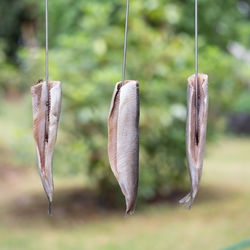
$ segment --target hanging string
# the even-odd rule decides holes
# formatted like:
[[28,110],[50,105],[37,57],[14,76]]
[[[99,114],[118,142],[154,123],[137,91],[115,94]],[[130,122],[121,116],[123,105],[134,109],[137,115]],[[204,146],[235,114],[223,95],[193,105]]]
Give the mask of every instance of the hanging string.
[[[49,76],[48,61],[48,0],[45,0],[45,26],[46,32],[45,30],[46,36],[46,67],[45,65],[46,71],[46,80],[47,92],[48,98],[47,107],[49,110],[49,91],[48,80]],[[52,215],[52,203],[49,198],[49,202],[48,211],[49,215]],[[49,118],[49,114],[48,116],[48,121],[47,119],[45,126],[47,136],[48,134],[48,123],[47,125]],[[49,112],[48,109],[47,112]]]
[[195,117],[195,127],[197,142],[198,142],[199,135],[198,128],[198,0],[195,0],[195,104],[196,108]]
[[126,63],[127,47],[127,41],[128,25],[129,9],[129,0],[127,0],[126,13],[125,29],[124,45],[124,51],[123,64],[122,79],[122,86],[124,85],[125,79],[126,67]]
[[48,87],[48,80],[49,76],[48,67],[48,0],[45,0],[45,18],[46,34],[46,83]]

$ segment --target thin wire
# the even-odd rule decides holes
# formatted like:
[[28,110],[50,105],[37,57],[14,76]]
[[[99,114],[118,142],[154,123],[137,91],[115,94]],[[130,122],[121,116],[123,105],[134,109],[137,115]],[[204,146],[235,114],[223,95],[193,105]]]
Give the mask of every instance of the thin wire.
[[[49,114],[49,90],[48,81],[49,77],[48,60],[48,26],[48,0],[45,0],[45,16],[46,36],[46,82],[47,92],[48,100],[46,106],[47,104],[47,118],[45,124],[45,128],[47,138],[48,136],[48,132]],[[48,210],[49,215],[52,215],[52,203],[49,199],[49,203]],[[48,141],[48,138],[47,139]]]
[[122,79],[122,85],[124,85],[125,78],[126,68],[126,64],[127,48],[127,41],[128,25],[129,9],[129,0],[127,0],[126,13],[125,29],[124,45],[124,53],[123,64]]
[[46,25],[45,23],[46,29],[46,83],[48,87],[49,70],[48,69],[48,0],[45,0],[45,19]]
[[195,0],[195,103],[196,109],[195,116],[195,126],[196,136],[198,139],[198,0]]

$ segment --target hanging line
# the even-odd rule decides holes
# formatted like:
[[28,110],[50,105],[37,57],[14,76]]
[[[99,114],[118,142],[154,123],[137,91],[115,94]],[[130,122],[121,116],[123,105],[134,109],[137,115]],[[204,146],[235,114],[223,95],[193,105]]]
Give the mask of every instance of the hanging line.
[[[48,80],[49,76],[48,61],[48,0],[45,0],[45,18],[46,40],[46,67],[45,65],[46,71],[46,81],[47,93],[48,99],[47,104],[47,108],[49,108],[49,91]],[[49,215],[52,215],[52,202],[48,198],[49,202],[48,211]],[[45,124],[46,133],[48,134],[48,123],[47,125],[48,119]],[[48,109],[47,112],[49,112]]]
[[125,79],[126,67],[126,63],[127,47],[127,41],[128,25],[129,9],[129,0],[127,0],[126,13],[125,29],[124,44],[124,51],[123,64],[122,79],[122,86],[124,85]]
[[45,0],[45,18],[46,34],[46,83],[48,88],[48,82],[49,74],[48,70],[49,72],[48,67],[48,0]]
[[198,129],[198,0],[195,0],[195,103],[196,109],[195,116],[195,128],[197,141],[198,143],[198,138],[199,134]]

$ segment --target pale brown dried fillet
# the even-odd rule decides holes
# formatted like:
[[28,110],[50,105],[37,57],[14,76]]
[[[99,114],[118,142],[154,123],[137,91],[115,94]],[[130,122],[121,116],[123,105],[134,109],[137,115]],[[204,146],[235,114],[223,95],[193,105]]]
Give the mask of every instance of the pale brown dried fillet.
[[[118,82],[115,87],[112,98],[109,115],[108,120],[108,153],[110,165],[113,172],[117,179],[119,175],[117,169],[117,127],[119,111],[120,97],[120,90],[122,86],[122,82]],[[124,82],[124,85],[131,81],[128,80]]]
[[[199,188],[202,172],[204,154],[206,137],[207,120],[208,112],[208,76],[204,74],[198,74],[198,106],[196,109],[195,102],[195,75],[188,78],[187,101],[187,115],[186,138],[186,144],[187,158],[190,176],[191,184],[191,192],[179,202],[190,208],[195,198]],[[198,139],[195,132],[195,125],[196,111],[198,111]]]
[[57,134],[58,124],[60,115],[61,107],[61,83],[56,81],[48,82],[48,90],[46,82],[40,82],[31,88],[32,101],[33,111],[33,128],[34,138],[36,143],[36,147],[38,163],[38,167],[42,182],[47,195],[50,201],[52,201],[53,189],[53,184],[52,163],[54,148],[56,140]]
[[109,138],[108,147],[109,157],[111,168],[117,180],[126,199],[126,213],[132,213],[134,210],[136,201],[138,185],[139,148],[139,134],[138,130],[139,120],[139,90],[137,81],[126,81],[122,87],[121,83],[117,83],[114,92],[111,104],[108,126]]

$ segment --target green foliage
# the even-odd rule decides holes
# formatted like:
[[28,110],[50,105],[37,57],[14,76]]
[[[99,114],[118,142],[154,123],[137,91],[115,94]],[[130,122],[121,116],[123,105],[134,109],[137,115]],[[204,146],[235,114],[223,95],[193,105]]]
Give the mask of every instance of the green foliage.
[[[50,38],[50,79],[61,80],[63,84],[64,99],[61,126],[64,132],[64,137],[57,147],[58,158],[55,157],[56,173],[75,174],[82,171],[89,176],[89,182],[101,191],[112,190],[116,183],[109,167],[107,155],[107,119],[112,92],[116,82],[121,80],[125,3],[121,0],[89,0],[83,1],[56,0],[49,2]],[[141,112],[140,129],[140,196],[147,199],[151,198],[158,194],[165,194],[182,185],[187,175],[185,163],[185,124],[186,102],[186,78],[194,72],[194,43],[193,32],[194,26],[193,7],[194,1],[137,0],[131,2],[129,26],[127,65],[127,79],[135,79],[140,81]],[[226,46],[232,40],[241,39],[244,44],[248,45],[250,29],[249,16],[241,13],[237,7],[238,0],[227,1],[199,0],[200,10],[199,70],[209,75],[210,93],[209,136],[216,127],[218,116],[229,110],[233,100],[241,91],[247,81],[249,66],[233,58],[227,51]],[[35,81],[44,75],[44,50],[40,48],[31,49],[24,47],[19,50],[20,67],[23,86]],[[44,12],[44,3],[30,0],[26,4],[36,5],[37,21],[41,27],[37,35],[43,45],[44,42],[44,28],[42,24]]]
[[250,107],[249,103],[250,97],[250,91],[245,91],[247,92],[244,92],[238,97],[234,103],[233,107],[233,111],[238,112],[245,112],[250,113]]
[[20,90],[20,86],[18,86],[20,83],[22,79],[20,72],[15,65],[14,65],[9,62],[8,61],[4,52],[3,51],[4,43],[0,41],[0,84],[1,88],[0,89],[0,93],[9,91],[13,93],[13,92],[17,92]]

